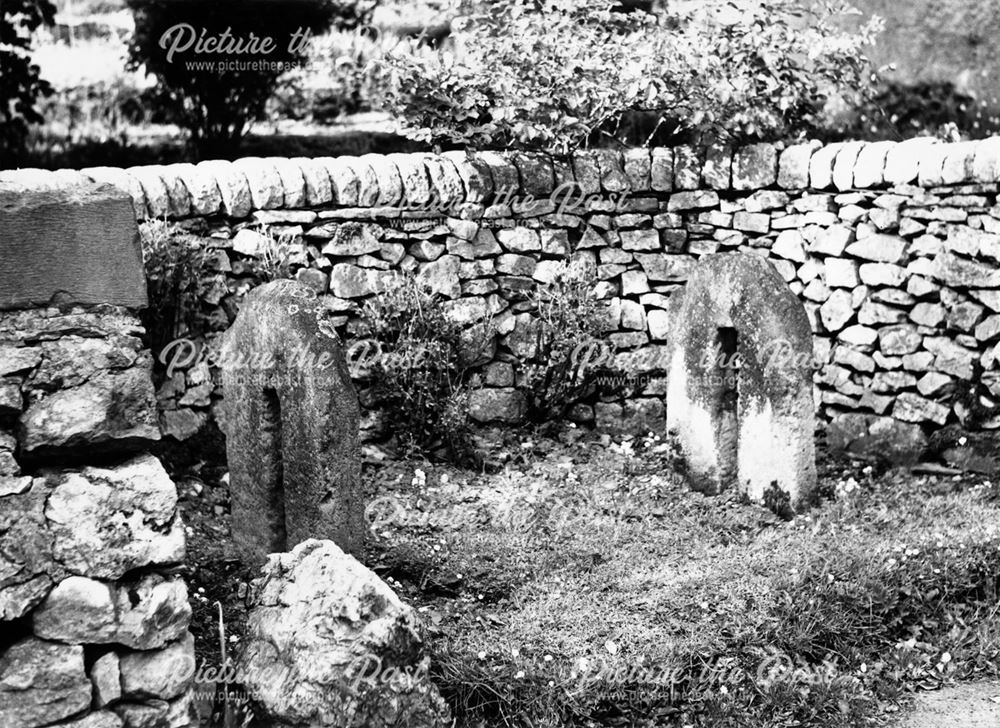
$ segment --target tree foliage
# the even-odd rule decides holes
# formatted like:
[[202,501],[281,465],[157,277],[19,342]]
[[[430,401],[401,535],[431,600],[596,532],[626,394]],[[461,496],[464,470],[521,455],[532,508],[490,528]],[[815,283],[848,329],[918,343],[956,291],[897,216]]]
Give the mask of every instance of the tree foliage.
[[841,30],[833,21],[852,9],[842,4],[804,5],[797,0],[689,0],[670,3],[656,14],[614,7],[610,0],[497,0],[472,4],[455,24],[455,47],[430,57],[412,52],[414,42],[402,43],[379,64],[389,80],[386,100],[412,137],[423,141],[485,147],[534,147],[564,151],[607,135],[632,144],[643,140],[620,138],[622,117],[629,113],[654,112],[659,120],[692,132],[755,138],[784,137],[810,129],[817,122],[829,95],[852,93],[867,86],[871,74],[862,50],[878,30],[878,21],[868,22],[858,32]]
[[30,61],[31,34],[43,25],[49,25],[54,21],[55,7],[49,0],[3,0],[0,4],[0,153],[4,158],[13,157],[22,151],[27,137],[29,124],[44,121],[34,106],[39,96],[51,94],[51,88],[39,75],[39,67]]
[[[133,65],[142,65],[157,77],[187,130],[199,157],[233,155],[250,121],[260,118],[280,76],[304,62],[309,43],[297,43],[303,33],[318,34],[333,25],[344,28],[367,22],[375,0],[159,0],[128,0],[137,21],[131,51]],[[224,43],[213,48],[196,40],[226,37],[246,41],[243,51]],[[273,42],[269,49],[248,43],[251,36],[270,38]],[[171,51],[183,47],[190,37],[196,39],[187,49]]]

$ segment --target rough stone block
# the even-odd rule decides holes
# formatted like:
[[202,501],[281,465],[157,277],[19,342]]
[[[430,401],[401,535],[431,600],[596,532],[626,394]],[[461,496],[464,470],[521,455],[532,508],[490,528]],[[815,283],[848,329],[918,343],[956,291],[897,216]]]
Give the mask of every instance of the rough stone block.
[[[298,166],[302,174],[305,185],[305,204],[311,206],[327,204],[333,200],[332,184],[325,166],[314,158],[297,157],[290,160]],[[398,194],[392,203],[379,203],[381,204],[394,204],[398,199]],[[398,181],[398,171],[395,177]]]
[[252,207],[258,210],[276,209],[284,206],[284,190],[281,176],[272,161],[254,157],[248,157],[235,160],[233,164],[236,171],[243,174],[249,187]]
[[837,153],[832,170],[832,182],[837,189],[843,191],[852,189],[854,185],[854,173],[856,162],[866,143],[862,142],[850,142],[843,145]]
[[215,179],[220,198],[222,211],[228,216],[234,218],[243,218],[249,215],[253,207],[253,201],[248,180],[245,174],[231,162],[223,160],[211,160],[198,163],[195,167],[204,175]]
[[470,397],[469,414],[472,419],[481,423],[488,423],[495,422],[507,424],[518,424],[523,421],[526,411],[526,402],[522,391],[512,388],[482,388],[473,391]]
[[901,422],[890,417],[882,417],[859,413],[846,413],[835,418],[828,427],[826,433],[827,443],[831,450],[845,452],[851,456],[886,462],[896,465],[908,466],[918,462],[926,447],[927,440],[919,425]]
[[131,198],[108,185],[88,184],[69,190],[0,192],[0,310],[69,303],[93,304],[106,303],[133,308],[145,307],[147,303],[146,284],[138,233]]
[[810,160],[814,151],[820,147],[821,143],[815,139],[811,141],[789,147],[782,152],[779,159],[778,184],[785,189],[804,189],[809,187],[809,178]]
[[84,670],[84,647],[53,644],[32,637],[15,643],[0,654],[0,725],[21,728],[38,728],[85,711],[91,704],[91,685]]
[[673,151],[669,148],[658,147],[651,150],[651,187],[653,191],[670,192],[673,188]]
[[[236,669],[247,678],[247,690],[256,697],[256,711],[268,725],[298,725],[385,728],[404,725],[425,728],[444,728],[452,723],[449,710],[429,678],[429,659],[418,615],[372,572],[328,541],[309,540],[288,553],[273,555],[264,568],[262,577],[252,585],[246,644]],[[389,501],[386,509],[391,520],[404,505]]]
[[860,151],[854,166],[854,187],[863,189],[880,186],[884,183],[885,160],[888,154],[895,146],[896,142],[890,141],[883,141],[868,144]]
[[494,183],[489,165],[474,155],[464,151],[449,151],[441,154],[453,163],[461,178],[466,192],[466,202],[483,203],[489,200],[494,192]]
[[219,211],[222,199],[214,173],[190,163],[167,165],[166,174],[174,173],[181,179],[187,189],[191,202],[191,213],[199,215],[211,215]]
[[260,563],[269,552],[285,551],[308,538],[321,537],[336,541],[346,550],[359,553],[364,537],[363,506],[360,489],[359,406],[339,339],[314,291],[291,280],[271,282],[251,292],[226,336],[223,351],[223,381],[226,395],[227,449],[231,476],[233,540],[247,563]]
[[887,154],[884,173],[884,179],[886,183],[895,185],[911,183],[918,178],[920,161],[931,147],[940,142],[935,138],[921,137],[906,140],[898,144]]

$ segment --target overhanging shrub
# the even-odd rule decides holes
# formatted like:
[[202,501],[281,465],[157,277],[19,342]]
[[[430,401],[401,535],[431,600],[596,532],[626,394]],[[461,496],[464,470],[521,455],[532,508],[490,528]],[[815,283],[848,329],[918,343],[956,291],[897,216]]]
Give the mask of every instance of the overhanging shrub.
[[[711,0],[668,4],[657,16],[643,11],[616,12],[611,0],[499,0],[487,3],[471,3],[466,16],[455,23],[455,49],[426,58],[402,45],[379,64],[389,79],[386,101],[411,137],[423,141],[485,147],[536,147],[563,151],[600,136],[618,137],[620,120],[628,112],[652,112],[689,130],[761,138],[786,136],[813,128],[829,94],[852,94],[868,85],[869,72],[862,48],[879,28],[876,21],[868,22],[857,34],[837,29],[832,19],[849,8],[842,4],[806,4],[791,0]],[[644,139],[620,139],[634,144]]]

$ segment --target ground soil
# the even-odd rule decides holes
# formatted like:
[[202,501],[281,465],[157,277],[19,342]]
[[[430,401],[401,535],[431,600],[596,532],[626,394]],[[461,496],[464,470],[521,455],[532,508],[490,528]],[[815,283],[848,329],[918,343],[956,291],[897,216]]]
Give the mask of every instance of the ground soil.
[[904,712],[899,728],[997,728],[1000,724],[1000,682],[974,682],[956,685],[929,692],[920,693],[915,696],[910,710]]

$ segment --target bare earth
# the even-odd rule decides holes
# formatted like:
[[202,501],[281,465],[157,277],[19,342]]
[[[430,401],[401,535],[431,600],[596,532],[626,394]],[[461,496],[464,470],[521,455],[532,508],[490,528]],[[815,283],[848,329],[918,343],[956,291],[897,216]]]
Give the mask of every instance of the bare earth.
[[1000,682],[977,682],[958,685],[931,692],[920,693],[916,696],[911,711],[904,716],[901,728],[997,728],[1000,724]]

